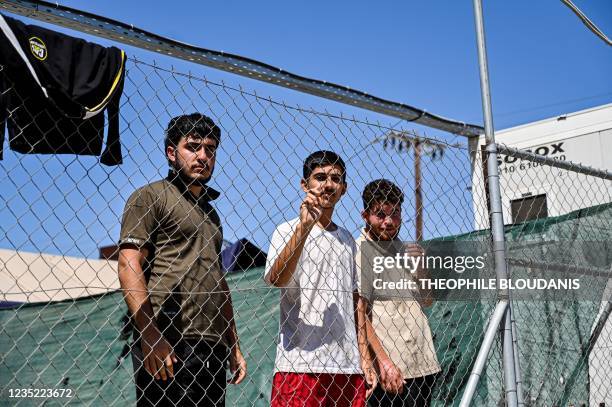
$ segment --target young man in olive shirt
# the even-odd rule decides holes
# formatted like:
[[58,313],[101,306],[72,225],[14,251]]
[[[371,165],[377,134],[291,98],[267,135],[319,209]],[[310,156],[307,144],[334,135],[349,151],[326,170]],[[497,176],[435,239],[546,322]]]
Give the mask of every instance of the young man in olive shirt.
[[168,125],[165,141],[166,155],[171,168],[167,178],[147,185],[135,191],[126,204],[121,227],[119,261],[119,277],[124,296],[136,328],[137,338],[132,350],[138,406],[211,405],[224,405],[227,359],[234,376],[230,383],[240,384],[246,374],[246,363],[240,350],[229,289],[221,270],[219,255],[222,241],[222,230],[219,217],[209,202],[219,197],[219,192],[206,185],[214,170],[216,151],[220,141],[220,129],[209,117],[196,113],[173,118]]

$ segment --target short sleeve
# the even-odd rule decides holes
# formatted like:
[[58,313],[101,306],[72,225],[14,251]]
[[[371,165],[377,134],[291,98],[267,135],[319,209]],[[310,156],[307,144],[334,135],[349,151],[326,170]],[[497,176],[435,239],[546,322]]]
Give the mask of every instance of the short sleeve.
[[139,249],[147,245],[151,246],[153,244],[151,239],[157,226],[156,213],[155,207],[157,202],[158,197],[153,195],[150,190],[145,187],[137,190],[130,196],[125,206],[122,219],[119,242],[119,246],[130,244],[137,246]]
[[274,232],[271,239],[270,245],[267,256],[265,269],[264,274],[264,280],[269,284],[269,274],[273,265],[277,258],[280,253],[289,241],[291,234],[291,227],[287,222],[278,226]]
[[355,257],[356,279],[357,288],[360,296],[371,302],[372,298],[372,284],[371,277],[372,279],[370,262],[366,260],[364,263],[363,257],[367,256],[368,250],[363,250],[370,248],[365,239],[358,239],[356,243]]

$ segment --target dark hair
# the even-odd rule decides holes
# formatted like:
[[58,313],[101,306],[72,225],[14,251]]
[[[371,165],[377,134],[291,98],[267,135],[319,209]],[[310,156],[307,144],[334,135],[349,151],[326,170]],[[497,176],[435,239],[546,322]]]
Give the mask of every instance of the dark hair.
[[329,165],[335,165],[340,167],[342,171],[342,179],[343,183],[346,183],[346,167],[344,162],[339,155],[333,152],[329,151],[316,151],[308,156],[304,161],[303,170],[303,177],[305,180],[309,178],[313,171],[318,167]]
[[177,146],[182,138],[187,136],[193,134],[203,138],[212,138],[216,141],[217,145],[220,143],[221,133],[220,129],[211,118],[200,113],[194,113],[187,115],[182,115],[172,118],[169,123],[165,135],[165,149],[169,146]]
[[369,210],[374,205],[378,203],[402,204],[404,200],[404,195],[400,188],[392,182],[386,179],[377,179],[367,184],[364,189],[362,194],[363,206],[365,210]]

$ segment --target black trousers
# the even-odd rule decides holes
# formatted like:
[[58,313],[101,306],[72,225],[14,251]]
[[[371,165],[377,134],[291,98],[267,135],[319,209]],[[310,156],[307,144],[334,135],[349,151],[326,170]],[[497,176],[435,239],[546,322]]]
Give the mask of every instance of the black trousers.
[[157,380],[144,369],[142,349],[139,342],[134,343],[132,350],[132,358],[134,366],[137,402],[137,407],[144,407],[155,406],[159,407],[192,406],[225,406],[226,372],[228,350],[224,345],[214,344],[204,341],[182,340],[173,347],[178,362],[174,366],[174,379]]
[[428,407],[431,402],[432,394],[436,375],[429,375],[423,377],[405,380],[404,387],[402,394],[386,393],[379,384],[368,400],[368,407]]

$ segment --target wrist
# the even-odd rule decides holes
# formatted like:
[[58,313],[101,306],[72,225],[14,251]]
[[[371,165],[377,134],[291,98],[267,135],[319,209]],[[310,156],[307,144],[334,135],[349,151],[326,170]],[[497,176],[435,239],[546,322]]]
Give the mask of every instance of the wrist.
[[144,328],[140,329],[141,335],[144,339],[161,337],[162,335],[161,333],[155,324],[151,323],[147,324]]
[[374,362],[368,357],[364,358],[361,358],[361,367],[366,367],[370,368],[374,367]]
[[364,360],[362,359],[360,366],[363,372],[366,373],[369,371],[376,371],[376,370],[372,361],[373,360]]
[[383,365],[392,363],[391,359],[386,355],[376,355],[376,361],[379,367],[382,367]]
[[314,226],[316,222],[315,221],[309,222],[304,222],[304,221],[300,219],[298,224],[297,227],[297,232],[299,233],[306,234],[310,232]]

